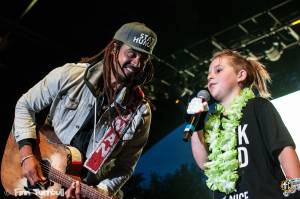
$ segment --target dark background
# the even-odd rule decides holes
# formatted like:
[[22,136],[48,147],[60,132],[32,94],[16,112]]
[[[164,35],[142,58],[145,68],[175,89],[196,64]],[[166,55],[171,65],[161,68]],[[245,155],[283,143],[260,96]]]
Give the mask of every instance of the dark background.
[[[29,11],[23,14],[31,1],[2,0],[0,4],[0,71],[1,112],[0,116],[1,142],[1,155],[4,150],[4,146],[13,121],[15,104],[18,98],[52,69],[67,62],[76,62],[82,57],[94,55],[107,45],[117,29],[126,22],[137,21],[143,22],[153,29],[158,35],[158,43],[153,53],[162,60],[154,60],[156,75],[148,89],[152,97],[154,105],[150,139],[145,149],[146,151],[154,144],[183,122],[184,111],[188,100],[200,87],[204,87],[205,73],[207,66],[206,62],[193,79],[188,79],[182,72],[189,63],[193,62],[189,58],[185,59],[181,57],[184,53],[184,49],[191,49],[196,46],[203,50],[205,55],[213,53],[209,47],[206,51],[198,42],[209,39],[217,33],[231,26],[236,25],[242,21],[267,10],[286,1],[278,0],[253,0],[249,1],[231,0],[224,1],[210,0],[201,1],[197,0],[131,1],[77,1],[65,0],[37,1]],[[275,98],[294,91],[299,90],[299,41],[297,45],[288,48],[284,51],[281,58],[276,62],[265,61],[273,79],[271,90]],[[293,3],[293,11],[287,11],[280,14],[283,25],[300,16],[299,12],[300,4],[298,0],[288,1]],[[223,44],[236,38],[232,35],[223,39]],[[161,84],[161,80],[167,78],[170,86],[166,87]],[[183,95],[185,87],[193,92],[188,95]],[[183,77],[185,83],[180,83]],[[199,81],[199,86],[194,86]],[[235,46],[233,44],[226,47]],[[298,31],[299,27],[294,30]]]

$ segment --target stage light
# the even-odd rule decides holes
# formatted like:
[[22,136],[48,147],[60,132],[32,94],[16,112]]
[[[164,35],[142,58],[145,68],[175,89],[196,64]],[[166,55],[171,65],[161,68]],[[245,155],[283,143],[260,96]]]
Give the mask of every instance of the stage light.
[[299,19],[295,21],[294,21],[289,25],[293,26],[296,25],[300,23],[300,19]]
[[281,46],[278,42],[273,42],[273,45],[268,49],[264,51],[266,56],[268,60],[273,61],[273,62],[279,60],[281,56],[281,55],[283,52],[283,50]]

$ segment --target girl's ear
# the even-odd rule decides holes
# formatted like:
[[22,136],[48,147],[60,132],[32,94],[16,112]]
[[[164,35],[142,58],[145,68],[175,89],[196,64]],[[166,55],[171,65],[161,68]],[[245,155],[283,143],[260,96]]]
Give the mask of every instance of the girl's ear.
[[238,73],[237,78],[238,76],[238,83],[240,83],[246,80],[247,76],[247,71],[243,69],[241,69]]

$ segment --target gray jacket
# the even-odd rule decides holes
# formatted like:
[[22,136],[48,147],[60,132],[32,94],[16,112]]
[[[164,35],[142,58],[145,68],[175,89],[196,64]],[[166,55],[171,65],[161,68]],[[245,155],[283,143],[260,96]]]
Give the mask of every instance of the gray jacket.
[[[36,125],[35,114],[47,107],[50,106],[47,123],[51,125],[61,142],[68,145],[83,124],[94,105],[96,96],[102,95],[99,86],[100,78],[103,72],[103,64],[100,62],[90,67],[87,63],[68,63],[53,70],[19,99],[16,105],[15,112],[15,118],[13,126],[13,132],[17,141],[29,138],[36,138]],[[149,104],[145,101],[141,101],[127,130],[119,143],[97,174],[98,185],[102,186],[106,186],[111,193],[115,193],[129,178],[132,174],[148,138],[151,119],[151,112]],[[104,132],[108,125],[104,111],[103,115],[98,123],[96,132]],[[88,158],[93,150],[93,136],[91,136],[86,155]],[[102,133],[98,133],[94,142],[98,143],[103,135]]]

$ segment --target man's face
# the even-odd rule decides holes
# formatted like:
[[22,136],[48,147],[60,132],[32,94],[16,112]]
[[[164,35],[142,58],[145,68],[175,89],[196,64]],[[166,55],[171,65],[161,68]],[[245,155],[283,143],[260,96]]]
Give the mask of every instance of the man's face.
[[120,67],[117,64],[116,69],[118,74],[121,81],[131,81],[139,74],[143,71],[146,64],[149,60],[149,55],[145,53],[142,53],[133,49],[124,43],[120,48],[119,50],[118,57],[117,61],[118,60]]

